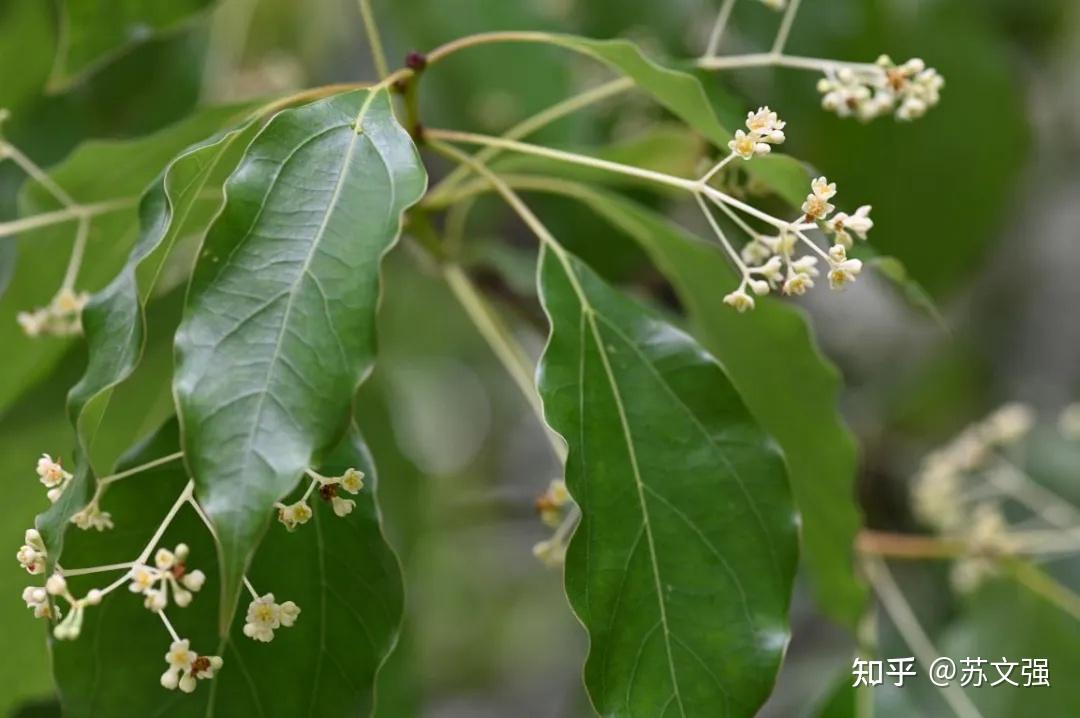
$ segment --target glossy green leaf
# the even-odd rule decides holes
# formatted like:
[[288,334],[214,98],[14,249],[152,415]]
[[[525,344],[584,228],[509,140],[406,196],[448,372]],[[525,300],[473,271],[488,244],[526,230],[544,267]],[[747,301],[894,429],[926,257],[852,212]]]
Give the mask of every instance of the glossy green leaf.
[[865,589],[854,574],[853,543],[861,522],[855,496],[856,446],[838,411],[840,382],[836,370],[821,354],[800,311],[780,301],[760,297],[753,313],[741,316],[722,303],[724,294],[738,281],[719,248],[706,244],[660,215],[629,200],[581,186],[568,185],[568,194],[582,201],[642,245],[672,283],[691,315],[697,338],[721,363],[757,420],[778,441],[786,454],[793,493],[801,516],[804,555],[820,605],[827,614],[854,628],[865,602]]
[[381,258],[398,238],[403,211],[423,195],[427,178],[412,140],[394,119],[388,91],[346,93],[277,115],[255,139],[226,186],[227,202],[207,236],[192,278],[185,316],[176,336],[177,361],[174,383],[187,461],[202,501],[219,532],[225,581],[223,621],[230,615],[244,569],[270,517],[272,504],[294,487],[301,476],[345,430],[355,389],[371,368],[374,357],[374,325]]
[[[319,471],[335,476],[352,466],[368,475],[353,512],[338,518],[327,503],[315,497],[313,518],[291,534],[280,525],[273,526],[260,546],[247,576],[260,593],[274,592],[277,601],[293,600],[302,610],[294,627],[279,629],[271,643],[259,643],[242,635],[242,615],[231,625],[228,638],[220,644],[217,629],[219,586],[213,540],[192,509],[184,508],[159,543],[170,548],[182,541],[190,546],[189,568],[205,571],[208,581],[187,608],[169,607],[166,615],[196,652],[221,655],[225,662],[211,686],[202,681],[194,693],[168,692],[158,682],[167,664],[161,659],[172,641],[159,619],[143,607],[142,600],[122,587],[88,610],[81,635],[76,641],[52,643],[54,672],[66,715],[79,718],[112,718],[116,716],[257,716],[287,718],[304,715],[332,718],[370,715],[373,705],[375,675],[395,643],[403,608],[403,594],[399,565],[383,536],[375,500],[375,474],[368,451],[354,429],[326,457]],[[188,480],[182,463],[174,462],[111,486],[102,505],[113,514],[117,528],[104,534],[80,533],[69,539],[68,567],[129,560],[142,549]],[[136,466],[178,450],[177,423],[172,423],[126,458],[122,466]],[[111,581],[111,574],[71,579],[79,591]]]
[[62,0],[60,12],[59,43],[50,81],[51,88],[59,91],[129,50],[134,45],[145,42],[157,35],[175,30],[213,4],[214,0],[170,0],[164,3],[153,0]]
[[566,483],[583,513],[566,557],[565,586],[573,608],[589,632],[591,646],[584,679],[600,715],[753,716],[769,694],[788,639],[787,613],[797,554],[796,521],[780,453],[750,415],[719,364],[686,335],[615,292],[575,258],[544,249],[540,261],[540,292],[553,330],[539,368],[538,381],[548,422],[569,444]]

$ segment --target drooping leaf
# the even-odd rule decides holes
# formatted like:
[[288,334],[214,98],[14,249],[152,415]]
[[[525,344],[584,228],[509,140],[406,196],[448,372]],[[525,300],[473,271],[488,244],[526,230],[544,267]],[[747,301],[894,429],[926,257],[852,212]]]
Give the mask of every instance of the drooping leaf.
[[[76,202],[86,206],[116,203],[112,210],[93,215],[84,259],[75,286],[78,291],[98,291],[118,273],[138,235],[138,198],[172,158],[185,148],[244,118],[243,107],[211,107],[159,132],[133,140],[86,142],[67,159],[48,173]],[[17,313],[47,304],[60,285],[75,235],[75,222],[69,221],[26,232],[15,238],[0,238],[0,243],[17,242],[19,250],[19,267],[0,303],[0,344],[7,348],[5,359],[6,381],[0,383],[0,410],[48,373],[72,343],[68,340],[46,337],[32,339],[25,336],[15,320]],[[20,215],[24,217],[61,210],[63,206],[38,184],[25,186],[20,203]],[[208,210],[204,201],[201,211]]]
[[355,390],[374,360],[374,318],[378,298],[380,260],[398,238],[403,211],[423,195],[427,178],[411,139],[395,120],[388,91],[346,93],[277,115],[255,139],[226,186],[227,202],[207,236],[192,278],[185,316],[176,336],[177,360],[174,382],[187,460],[202,500],[220,535],[224,577],[223,621],[230,615],[244,570],[270,516],[272,504],[293,488],[301,476],[344,432]]
[[584,679],[600,715],[752,716],[769,695],[788,637],[787,612],[796,559],[796,519],[780,454],[750,415],[719,364],[687,336],[616,293],[574,257],[544,249],[539,264],[540,293],[553,330],[537,376],[548,422],[569,443],[566,482],[583,514],[566,556],[566,589],[572,605],[589,632],[591,646]]
[[65,0],[61,3],[59,41],[49,86],[54,90],[61,90],[122,54],[138,43],[145,42],[157,35],[175,30],[193,17],[213,4],[214,0],[170,0],[166,2],[151,0]]
[[[856,446],[838,411],[839,379],[835,368],[821,355],[800,312],[785,303],[763,297],[752,314],[738,315],[723,303],[723,297],[738,280],[719,249],[704,243],[653,211],[624,198],[578,185],[567,185],[568,194],[587,204],[647,250],[688,308],[696,334],[705,348],[718,358],[754,416],[778,442],[786,454],[792,489],[801,517],[802,546],[814,589],[823,611],[853,628],[865,602],[865,589],[855,575],[853,560],[854,538],[861,523],[855,495]],[[558,189],[558,185],[536,185],[534,189]]]
[[[256,716],[290,718],[300,715],[338,717],[370,715],[374,700],[373,687],[377,671],[394,645],[403,609],[401,577],[395,556],[383,538],[375,496],[376,479],[369,452],[354,429],[329,453],[319,471],[335,476],[354,466],[368,475],[354,510],[346,517],[336,517],[328,504],[315,497],[312,520],[291,534],[278,524],[267,533],[247,575],[260,593],[274,593],[277,602],[294,601],[302,610],[294,626],[278,630],[272,643],[259,643],[242,635],[242,616],[233,622],[227,639],[220,646],[217,627],[219,593],[214,544],[207,529],[190,507],[183,508],[159,544],[170,549],[182,541],[190,546],[189,568],[205,571],[208,581],[187,608],[167,607],[167,617],[198,653],[222,655],[225,663],[211,686],[202,680],[195,693],[168,692],[158,684],[166,665],[162,657],[172,641],[159,619],[123,586],[107,596],[99,606],[88,608],[81,637],[72,642],[53,642],[54,672],[66,715],[81,718],[110,718],[114,716]],[[132,559],[144,546],[188,480],[182,462],[174,462],[111,486],[102,504],[115,515],[116,529],[102,534],[80,534],[69,540],[68,566]],[[177,425],[172,421],[158,435],[130,454],[121,465],[134,467],[178,450]],[[102,574],[69,580],[81,592],[114,579],[114,575]]]

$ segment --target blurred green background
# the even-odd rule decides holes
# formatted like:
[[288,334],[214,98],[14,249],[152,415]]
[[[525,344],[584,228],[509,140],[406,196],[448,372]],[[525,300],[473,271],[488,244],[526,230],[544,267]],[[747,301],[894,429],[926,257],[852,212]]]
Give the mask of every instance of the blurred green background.
[[[863,448],[859,493],[871,527],[911,530],[905,483],[921,454],[1004,400],[1028,400],[1047,416],[1080,395],[1080,169],[1080,7],[1065,0],[805,0],[788,50],[800,54],[868,62],[884,51],[899,60],[918,54],[948,79],[942,104],[920,122],[860,124],[821,112],[812,74],[771,69],[702,77],[709,88],[734,92],[748,109],[767,102],[789,122],[785,150],[829,174],[847,205],[874,204],[874,247],[898,258],[935,299],[947,329],[913,307],[886,281],[870,278],[842,298],[822,292],[804,302],[824,348],[846,375],[845,412]],[[401,643],[379,683],[380,716],[574,716],[588,713],[579,675],[586,643],[562,596],[560,575],[534,560],[529,548],[548,533],[532,512],[532,500],[559,471],[535,418],[431,268],[405,244],[388,261],[378,370],[361,392],[361,422],[380,466],[382,500],[394,545],[405,563],[409,615]],[[58,93],[45,91],[56,46],[56,12],[49,1],[0,0],[0,106],[12,111],[3,134],[41,165],[54,165],[85,139],[133,137],[167,126],[201,103],[241,99],[374,75],[354,0],[223,0],[193,23],[136,47],[88,79]],[[654,54],[685,58],[700,52],[720,0],[376,0],[375,7],[392,60],[468,33],[505,29],[538,29],[636,40]],[[550,48],[518,45],[480,48],[439,65],[425,81],[422,116],[431,125],[495,133],[598,79],[595,67]],[[16,385],[0,370],[0,480],[5,481],[0,540],[12,553],[44,500],[32,470],[39,453],[70,454],[62,397],[83,368],[82,349],[75,344],[55,348],[59,363]],[[904,586],[945,645],[961,645],[1008,617],[1049,624],[1030,631],[1074,638],[1033,652],[1054,653],[1061,676],[1080,669],[1077,629],[999,587],[985,591],[963,612],[948,598],[942,572],[915,568],[901,574]],[[0,564],[0,715],[31,715],[51,691],[43,631],[18,598],[26,578],[13,560]],[[818,616],[800,588],[795,605],[793,647],[767,715],[803,715],[849,667],[853,640]],[[534,201],[559,236],[605,274],[666,296],[638,252],[590,216],[563,201]],[[477,264],[506,273],[502,294],[528,300],[532,242],[493,202],[481,201],[469,227]],[[562,122],[537,135],[538,142],[587,147],[638,137],[664,116],[640,98],[624,98]],[[779,18],[754,0],[738,2],[726,52],[752,51],[768,45]],[[0,218],[12,218],[22,174],[9,162],[0,164]],[[685,164],[686,144],[668,134],[654,160]],[[543,338],[525,316],[509,312],[525,342],[538,353]],[[7,272],[21,270],[12,241],[0,240],[0,287]],[[987,709],[986,715],[1023,715],[1011,706]],[[31,340],[18,337],[2,353],[16,354]],[[1076,487],[1079,465],[1066,463],[1064,474]],[[36,304],[47,302],[53,288],[42,285]],[[167,361],[159,382],[167,390]]]

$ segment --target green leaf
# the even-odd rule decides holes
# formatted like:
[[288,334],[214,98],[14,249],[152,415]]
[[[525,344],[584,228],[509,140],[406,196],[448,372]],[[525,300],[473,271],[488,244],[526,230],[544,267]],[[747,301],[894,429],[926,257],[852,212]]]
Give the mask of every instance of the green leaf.
[[[55,676],[67,717],[108,718],[115,716],[257,716],[287,718],[302,715],[337,717],[370,715],[373,704],[375,675],[395,643],[403,609],[403,592],[397,560],[384,539],[375,502],[375,475],[370,456],[356,430],[351,431],[318,468],[326,475],[339,475],[348,467],[357,467],[368,475],[354,510],[346,517],[336,517],[327,503],[315,498],[312,519],[292,533],[275,524],[258,549],[247,576],[260,593],[273,592],[277,601],[293,600],[302,611],[294,627],[279,629],[271,643],[259,643],[242,635],[242,619],[236,620],[222,645],[216,630],[219,609],[214,544],[208,531],[191,508],[183,508],[159,544],[171,548],[181,541],[190,545],[189,568],[205,571],[208,581],[187,608],[169,607],[166,614],[177,630],[201,654],[221,654],[225,662],[211,686],[201,681],[195,693],[168,692],[158,684],[166,665],[162,657],[172,641],[159,619],[123,586],[105,597],[101,605],[88,608],[81,636],[76,641],[52,643]],[[143,547],[188,480],[182,463],[174,462],[112,485],[103,502],[117,522],[114,531],[73,536],[65,561],[70,568],[107,561],[130,561]],[[125,459],[122,466],[136,466],[178,450],[177,426],[175,421]],[[79,592],[112,581],[114,574],[69,579]]]
[[802,545],[815,593],[824,612],[853,628],[865,604],[865,589],[854,574],[853,543],[861,522],[855,496],[856,446],[838,411],[840,382],[836,369],[822,356],[801,313],[785,303],[765,297],[757,298],[757,308],[750,315],[739,315],[722,303],[723,295],[738,281],[720,249],[705,243],[658,214],[622,197],[575,185],[566,185],[562,190],[588,205],[644,247],[673,285],[690,312],[697,338],[722,364],[756,419],[780,443],[787,459],[792,488],[802,520]]
[[[242,119],[246,109],[235,106],[208,108],[183,121],[151,135],[131,140],[90,141],[80,146],[67,160],[49,171],[49,176],[79,204],[88,205],[117,202],[115,210],[93,216],[86,251],[76,284],[78,291],[98,291],[120,271],[138,234],[138,198],[176,155],[187,147]],[[0,345],[5,346],[5,381],[0,384],[0,413],[18,396],[49,373],[73,342],[44,336],[33,340],[25,336],[14,319],[18,312],[47,304],[61,283],[75,234],[75,223],[70,221],[23,233],[18,238],[0,237],[0,243],[16,242],[19,248],[18,269],[0,301]],[[63,206],[37,183],[24,187],[20,203],[22,217],[61,210]]]
[[64,0],[61,5],[59,43],[50,81],[50,89],[57,91],[65,89],[137,45],[161,34],[176,30],[193,17],[213,4],[214,0],[170,0],[166,2],[151,0]]
[[395,120],[387,90],[350,92],[279,114],[258,134],[226,186],[227,204],[209,232],[193,274],[184,319],[177,333],[174,385],[188,467],[221,540],[224,582],[223,621],[231,615],[243,572],[271,514],[272,505],[294,487],[301,476],[345,431],[354,392],[374,361],[374,320],[379,291],[379,262],[399,236],[403,211],[423,195],[427,177],[411,139]]
[[572,605],[591,636],[584,680],[600,715],[752,716],[769,695],[788,639],[787,613],[796,560],[796,518],[779,452],[752,418],[719,364],[690,338],[611,289],[576,258],[544,248],[539,267],[540,292],[553,329],[537,376],[548,422],[570,444],[565,480],[583,514],[566,555],[565,585]]

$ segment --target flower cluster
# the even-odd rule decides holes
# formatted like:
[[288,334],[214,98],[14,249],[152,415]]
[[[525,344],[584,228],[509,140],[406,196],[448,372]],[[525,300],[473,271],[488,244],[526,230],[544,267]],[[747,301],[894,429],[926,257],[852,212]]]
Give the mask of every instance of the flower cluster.
[[163,687],[170,690],[178,689],[188,694],[195,690],[199,679],[209,679],[213,677],[214,673],[222,667],[224,661],[218,656],[201,656],[190,649],[190,641],[186,639],[174,640],[164,658],[169,668],[161,676],[160,682]]
[[97,500],[95,499],[85,507],[71,517],[70,521],[82,530],[88,530],[93,529],[99,531],[109,530],[114,527],[110,513],[101,510]]
[[913,485],[913,508],[920,520],[944,535],[964,543],[970,555],[955,562],[951,576],[956,590],[969,591],[997,572],[997,558],[1017,553],[1021,546],[1005,519],[998,502],[999,496],[994,484],[1003,482],[1000,471],[1008,471],[1006,487],[1015,486],[1017,480],[1011,475],[1021,473],[1010,464],[1000,452],[1026,438],[1034,425],[1036,416],[1028,406],[1013,403],[1003,406],[983,420],[968,427],[944,447],[927,455]]
[[248,606],[243,632],[245,636],[257,641],[268,642],[272,641],[274,637],[274,631],[282,627],[292,627],[300,614],[300,609],[293,601],[287,601],[281,604],[276,603],[273,593],[268,593],[262,596],[254,598]]
[[746,160],[751,160],[754,156],[769,154],[772,145],[782,144],[786,138],[783,130],[787,123],[778,118],[777,114],[766,106],[748,113],[746,124],[748,131],[737,130],[732,141],[728,142],[728,146],[732,153]]
[[[853,245],[852,234],[864,240],[873,225],[869,206],[862,206],[852,215],[842,212],[832,215],[836,208],[831,201],[836,195],[836,185],[822,176],[811,181],[811,191],[801,208],[803,216],[797,223],[790,224],[773,237],[753,232],[750,242],[742,247],[741,256],[743,280],[737,289],[724,297],[724,302],[741,313],[755,307],[754,295],[764,295],[779,287],[785,295],[801,296],[815,285],[815,278],[820,275],[818,265],[821,260],[827,263],[829,286],[835,290],[842,289],[855,280],[862,270],[862,261],[847,256],[847,251]],[[804,234],[808,229],[817,229],[835,242],[826,253]],[[797,257],[799,246],[808,248],[814,253]]]
[[189,571],[186,565],[189,549],[186,544],[180,543],[173,552],[160,547],[155,555],[154,566],[138,565],[132,568],[129,588],[131,592],[143,595],[145,607],[156,613],[163,611],[169,605],[169,595],[171,590],[173,602],[180,607],[186,607],[193,600],[193,594],[201,589],[206,579],[205,574],[200,570]]
[[34,337],[48,335],[62,337],[75,336],[82,333],[81,314],[91,295],[85,292],[76,293],[68,287],[60,290],[48,305],[31,311],[20,312],[17,316],[17,321],[27,336]]
[[[86,606],[99,605],[105,593],[98,589],[92,589],[81,599],[76,599],[69,591],[66,580],[61,573],[56,572],[47,579],[44,587],[27,586],[21,596],[36,618],[56,619],[57,623],[53,630],[54,637],[58,640],[73,640],[79,636]],[[66,600],[71,608],[65,615],[55,602],[59,598]]]
[[307,501],[311,493],[317,489],[320,497],[330,505],[337,516],[343,517],[351,513],[355,506],[355,501],[338,496],[341,490],[356,496],[362,489],[365,476],[362,472],[354,468],[349,468],[341,476],[327,477],[310,470],[307,472],[313,481],[301,499],[291,504],[275,503],[278,514],[278,519],[289,531],[293,531],[299,526],[310,520],[312,516],[312,510]]
[[555,530],[551,538],[537,543],[533,548],[533,555],[548,566],[559,566],[564,562],[569,536],[580,515],[563,480],[555,479],[550,482],[547,490],[536,499],[536,509],[543,523]]
[[63,469],[59,458],[54,460],[49,454],[42,454],[37,463],[36,472],[42,484],[48,489],[47,496],[50,502],[56,502],[73,478],[72,474]]
[[47,554],[40,532],[32,528],[25,531],[24,538],[24,545],[21,546],[16,555],[19,563],[27,572],[33,575],[44,573]]
[[907,121],[918,119],[939,102],[944,79],[934,68],[927,68],[922,59],[914,58],[898,66],[886,55],[882,55],[874,65],[829,67],[818,85],[823,108],[842,117],[854,116],[863,121],[868,121],[893,112],[898,120]]

